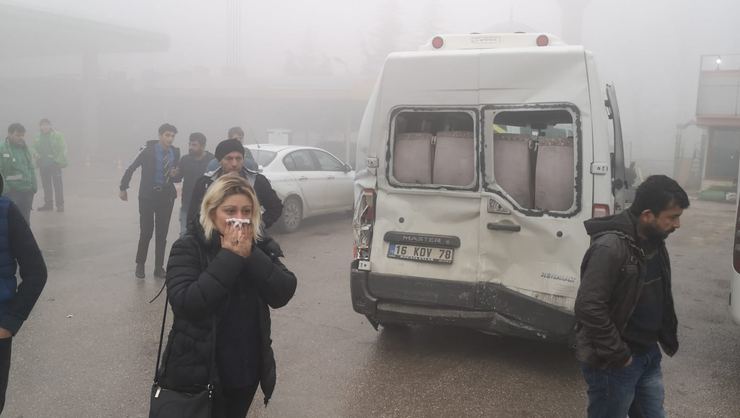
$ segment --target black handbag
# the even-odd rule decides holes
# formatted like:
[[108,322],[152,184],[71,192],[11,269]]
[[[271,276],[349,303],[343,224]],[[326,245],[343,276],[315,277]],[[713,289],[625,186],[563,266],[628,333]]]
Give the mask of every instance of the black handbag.
[[213,381],[213,370],[215,362],[215,342],[216,320],[214,316],[213,320],[211,355],[208,374],[208,384],[202,391],[194,393],[183,392],[162,387],[159,383],[160,377],[160,362],[161,358],[168,299],[166,299],[160,338],[154,381],[151,391],[149,418],[212,418],[213,400],[215,391]]

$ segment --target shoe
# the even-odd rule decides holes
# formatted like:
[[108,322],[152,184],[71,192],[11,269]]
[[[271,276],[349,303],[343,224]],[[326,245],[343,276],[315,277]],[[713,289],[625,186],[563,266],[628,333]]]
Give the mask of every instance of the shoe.
[[45,204],[44,205],[37,208],[37,211],[50,211],[53,209],[53,205]]
[[64,212],[64,207],[58,207],[57,210],[57,212],[61,213]]
[[156,267],[154,271],[154,277],[159,278],[165,278],[166,276],[166,271],[161,267]]
[[137,263],[136,267],[135,276],[140,279],[146,278],[145,277],[145,268],[144,264],[139,264]]

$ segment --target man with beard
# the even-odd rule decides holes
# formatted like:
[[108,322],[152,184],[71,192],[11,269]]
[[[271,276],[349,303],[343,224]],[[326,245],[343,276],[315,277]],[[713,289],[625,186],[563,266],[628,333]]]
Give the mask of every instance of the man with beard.
[[175,198],[177,194],[173,182],[177,182],[178,171],[177,166],[180,156],[180,150],[173,145],[177,131],[176,126],[166,123],[159,127],[159,139],[148,141],[134,161],[125,171],[119,187],[119,198],[124,201],[128,200],[127,190],[133,174],[138,167],[142,168],[139,190],[140,235],[136,257],[136,265],[135,276],[141,279],[145,278],[145,264],[151,239],[155,234],[155,263],[154,276],[158,278],[165,278],[164,257],[166,246],[166,239]]
[[192,196],[195,183],[206,171],[207,166],[214,157],[211,153],[205,150],[206,142],[206,136],[198,131],[190,135],[189,140],[189,153],[181,158],[179,165],[179,173],[174,179],[177,181],[182,180],[181,206],[179,219],[181,230],[181,236],[185,233],[187,225],[187,215]]
[[588,387],[588,417],[664,417],[664,391],[661,368],[661,349],[671,357],[678,351],[677,322],[671,288],[671,274],[670,263],[664,240],[680,226],[680,217],[689,204],[688,196],[676,182],[667,176],[658,175],[649,177],[637,189],[633,204],[628,211],[609,217],[594,219],[585,222],[586,229],[592,240],[581,267],[581,281],[575,304],[576,330],[576,354]]

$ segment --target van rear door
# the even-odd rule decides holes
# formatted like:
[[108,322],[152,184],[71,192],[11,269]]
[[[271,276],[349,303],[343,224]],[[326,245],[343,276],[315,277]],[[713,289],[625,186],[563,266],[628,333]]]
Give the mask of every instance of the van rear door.
[[[474,283],[477,277],[479,210],[480,193],[479,180],[478,110],[474,108],[454,108],[417,107],[413,108],[396,108],[392,115],[388,141],[386,176],[379,176],[371,256],[372,272],[376,274],[367,282],[371,293],[378,298],[439,306],[449,305],[458,306],[468,302],[457,300],[445,300],[446,295],[427,290],[414,280],[429,282],[430,278],[446,282],[443,286],[454,286],[454,281]],[[471,305],[474,295],[469,293]]]
[[627,190],[630,186],[627,179],[625,161],[623,141],[621,125],[621,121],[615,88],[612,84],[607,84],[606,89],[607,98],[605,104],[607,108],[609,118],[612,120],[613,125],[613,137],[612,166],[612,189],[615,200],[614,212],[618,213],[625,209],[626,198]]
[[[590,209],[584,209],[582,194],[581,118],[579,110],[571,103],[538,105],[503,106],[488,106],[484,108],[482,121],[484,138],[484,180],[480,211],[480,244],[479,281],[499,284],[510,290],[561,308],[564,312],[572,308],[577,289],[582,250],[588,246],[588,237],[583,232],[583,221],[590,217]],[[541,323],[549,318],[528,319],[528,323]],[[569,325],[565,322],[561,322],[563,328]],[[567,333],[568,329],[558,330]]]

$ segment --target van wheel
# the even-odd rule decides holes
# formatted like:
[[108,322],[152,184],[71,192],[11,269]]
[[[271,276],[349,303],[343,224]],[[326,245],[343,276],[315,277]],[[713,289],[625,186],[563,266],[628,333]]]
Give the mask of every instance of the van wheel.
[[283,204],[283,209],[281,217],[281,227],[286,232],[295,232],[299,227],[302,220],[302,204],[301,199],[295,196],[290,196]]

